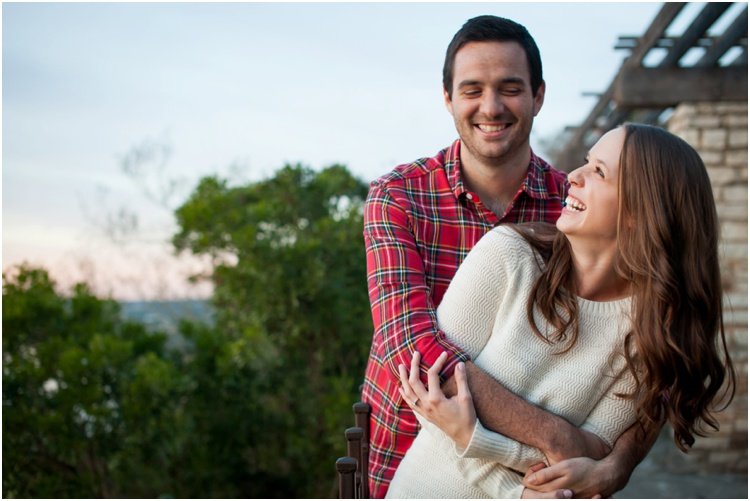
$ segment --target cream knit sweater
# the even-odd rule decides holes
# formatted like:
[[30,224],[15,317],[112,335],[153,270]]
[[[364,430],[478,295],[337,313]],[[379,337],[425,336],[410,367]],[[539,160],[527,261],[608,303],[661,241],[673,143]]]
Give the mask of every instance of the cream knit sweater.
[[[512,229],[500,226],[485,235],[469,253],[457,272],[437,310],[438,323],[449,339],[465,350],[475,363],[510,390],[528,401],[563,417],[573,424],[598,435],[610,445],[634,422],[635,416],[632,400],[616,397],[616,393],[633,391],[633,381],[620,354],[628,327],[629,299],[609,302],[594,302],[579,298],[580,327],[578,341],[568,353],[558,354],[562,345],[545,343],[532,332],[526,316],[527,299],[538,276],[540,259],[526,242]],[[462,451],[440,430],[420,417],[422,428],[397,470],[386,497],[397,498],[519,498],[523,489],[520,473],[533,464],[546,461],[541,451],[485,429],[478,420],[469,446]],[[547,325],[540,316],[535,316],[540,329]]]

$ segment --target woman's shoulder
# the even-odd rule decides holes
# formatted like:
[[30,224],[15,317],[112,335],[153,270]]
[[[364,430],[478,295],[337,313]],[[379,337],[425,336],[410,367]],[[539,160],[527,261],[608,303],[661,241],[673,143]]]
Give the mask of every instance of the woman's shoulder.
[[481,240],[486,240],[488,245],[504,249],[508,251],[519,252],[524,254],[528,254],[532,253],[532,248],[528,241],[511,225],[499,225],[494,228],[485,235]]
[[541,262],[539,257],[530,244],[513,226],[507,225],[499,225],[485,234],[476,245],[472,251],[473,254],[481,255],[486,258],[490,259],[499,265],[506,264],[511,267],[523,267],[525,263],[537,265]]

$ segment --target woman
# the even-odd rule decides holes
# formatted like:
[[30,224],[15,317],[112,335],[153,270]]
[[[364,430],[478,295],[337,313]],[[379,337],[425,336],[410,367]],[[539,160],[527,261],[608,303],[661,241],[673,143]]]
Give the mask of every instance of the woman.
[[[437,310],[438,322],[450,340],[464,349],[478,365],[515,393],[602,438],[610,446],[634,421],[651,428],[667,421],[674,427],[677,446],[684,452],[702,432],[702,422],[717,430],[712,404],[728,376],[727,394],[734,394],[734,376],[725,341],[722,319],[722,298],[718,260],[718,224],[710,182],[700,157],[686,142],[659,128],[629,123],[604,135],[591,150],[585,165],[569,174],[570,190],[556,228],[533,225],[494,228],[476,245],[459,269]],[[438,375],[444,356],[428,372],[428,390],[419,382],[419,355],[415,353],[410,373],[401,365],[402,394],[424,426],[400,465],[389,488],[388,497],[521,497],[524,490],[520,473],[546,459],[540,451],[483,428],[475,415],[462,365],[457,368],[458,397],[447,400],[440,390]]]

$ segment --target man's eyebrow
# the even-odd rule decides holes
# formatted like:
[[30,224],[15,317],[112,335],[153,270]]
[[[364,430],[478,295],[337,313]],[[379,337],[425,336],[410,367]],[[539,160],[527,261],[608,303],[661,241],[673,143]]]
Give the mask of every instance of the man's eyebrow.
[[[525,80],[521,77],[507,77],[500,80],[498,84],[505,85],[511,84],[518,85],[526,85]],[[470,86],[480,85],[483,83],[478,80],[464,80],[458,83],[457,88],[460,88]]]
[[515,84],[526,85],[526,84],[525,80],[521,77],[506,77],[501,80],[502,85],[503,84]]
[[477,80],[465,80],[460,82],[457,86],[457,88],[460,88],[470,86],[478,85],[481,83]]

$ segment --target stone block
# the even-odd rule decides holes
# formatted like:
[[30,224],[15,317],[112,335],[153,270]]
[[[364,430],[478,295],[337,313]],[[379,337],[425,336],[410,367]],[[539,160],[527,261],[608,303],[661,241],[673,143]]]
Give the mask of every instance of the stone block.
[[687,103],[682,103],[677,106],[669,120],[670,128],[673,121],[677,121],[687,119],[693,117],[697,112],[696,108],[693,104]]
[[721,166],[724,161],[724,151],[708,151],[704,150],[698,152],[701,158],[706,166]]
[[723,241],[719,247],[719,255],[721,260],[726,261],[733,261],[742,259],[747,260],[747,243],[736,243]]
[[700,114],[694,117],[690,120],[691,126],[700,128],[705,129],[713,129],[721,127],[721,117],[717,114]]
[[[726,336],[727,342],[732,344],[735,349],[731,349],[730,353],[734,362],[747,351],[748,345],[747,334],[740,334],[736,331],[731,334],[727,333]],[[746,376],[744,380],[738,380],[738,391],[740,391],[740,387],[744,388],[745,393],[746,392],[747,382]],[[743,415],[747,417],[747,412]]]
[[[738,170],[734,168],[726,167],[707,166],[709,162],[704,158],[704,161],[707,165],[706,167],[712,186],[722,186],[730,184],[738,179]],[[705,155],[716,154],[720,159],[724,156],[716,152],[703,152],[701,156]]]
[[722,269],[722,281],[723,289],[726,294],[742,294],[747,295],[747,261],[739,260],[731,262],[721,260],[720,265]]
[[743,325],[747,325],[748,315],[747,308],[743,309],[727,308],[729,309],[724,308],[724,321],[726,324]]
[[[742,357],[747,357],[747,343],[748,339],[747,332],[747,327],[735,326],[725,326],[725,332],[737,373],[738,379],[744,381],[744,386],[747,386],[747,374],[742,375],[743,373],[737,369],[737,365],[742,359]],[[745,418],[747,415],[745,412]]]
[[747,223],[736,222],[732,221],[721,222],[721,239],[728,242],[747,242],[748,230]]
[[693,128],[687,128],[682,130],[677,131],[673,131],[674,134],[681,138],[696,149],[700,147],[700,130]]
[[748,309],[748,301],[747,294],[739,292],[731,292],[723,295],[723,303],[725,308],[729,306],[736,309]]
[[727,130],[717,128],[715,129],[706,129],[701,132],[701,149],[710,150],[722,150],[726,147],[727,135]]
[[697,437],[694,446],[695,450],[725,450],[728,448],[730,441],[729,436],[716,436],[719,434],[712,434],[711,436],[705,437]]
[[739,462],[741,459],[741,453],[738,451],[718,451],[709,453],[708,460],[712,465],[728,465]]
[[718,103],[710,102],[699,102],[694,104],[696,114],[705,114],[718,113],[724,109],[719,109]]
[[746,112],[745,114],[731,114],[724,116],[722,122],[725,127],[747,127],[748,123]]
[[748,210],[747,203],[742,201],[736,201],[732,202],[723,202],[717,204],[717,213],[721,221],[743,221],[747,222],[748,218]]
[[747,201],[748,188],[747,185],[742,185],[734,184],[736,185],[725,186],[722,188],[722,192],[723,200],[730,202],[738,202]]
[[747,129],[740,129],[738,130],[730,130],[728,136],[728,144],[730,148],[747,148],[748,144],[748,136]]
[[747,149],[740,149],[736,150],[730,150],[725,153],[725,162],[726,166],[740,167],[740,168],[744,167],[747,168],[748,164],[748,154]]
[[[747,102],[722,102],[713,104],[711,103],[700,103],[703,104],[708,104],[712,107],[707,109],[712,109],[719,113],[726,114],[734,113],[747,115],[748,111]],[[698,110],[703,111],[703,108]]]

